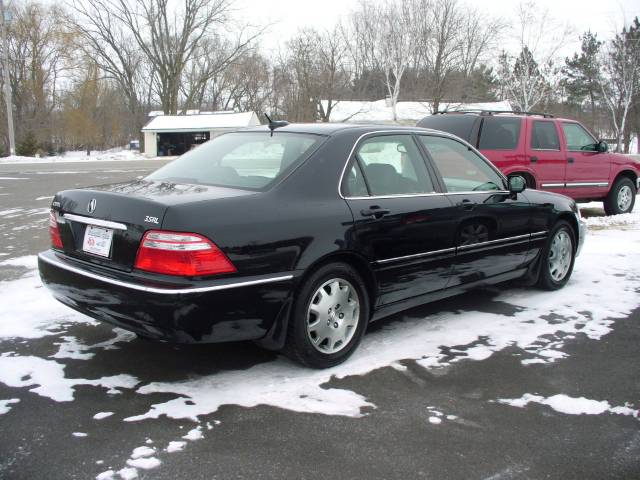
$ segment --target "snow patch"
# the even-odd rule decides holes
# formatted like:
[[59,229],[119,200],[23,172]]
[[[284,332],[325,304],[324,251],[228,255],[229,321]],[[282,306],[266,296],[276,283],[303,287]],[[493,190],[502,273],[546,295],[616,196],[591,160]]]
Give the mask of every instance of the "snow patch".
[[166,449],[167,452],[170,453],[181,451],[185,448],[187,442],[183,441],[170,441]]
[[107,418],[113,415],[113,412],[97,412],[93,417],[93,419],[100,420],[106,418]]
[[88,434],[84,432],[74,432],[71,434],[75,437],[81,438],[89,436],[88,435]]
[[153,456],[156,453],[154,448],[153,448],[146,446],[141,446],[134,449],[130,457],[133,459],[137,459],[140,458]]
[[124,480],[132,480],[136,478],[138,478],[138,473],[136,468],[129,467],[125,467],[118,471],[119,476]]
[[21,402],[19,398],[11,398],[13,399],[0,400],[0,415],[6,414],[10,411],[12,407],[8,406],[14,404]]
[[131,467],[142,469],[146,470],[155,468],[162,464],[160,460],[154,457],[145,457],[147,458],[128,459],[126,463]]
[[200,426],[191,430],[185,435],[182,438],[190,441],[194,441],[199,440],[203,438],[203,434],[202,433],[201,428]]
[[498,399],[497,403],[506,404],[515,407],[522,408],[526,407],[529,403],[536,403],[548,406],[557,412],[572,415],[599,415],[607,412],[615,414],[628,415],[638,418],[638,411],[631,408],[627,405],[624,406],[612,407],[608,401],[603,401],[588,399],[584,397],[573,397],[563,394],[559,394],[546,398],[542,396],[533,394],[526,393],[522,397],[513,399]]
[[106,393],[115,394],[120,393],[119,388],[131,389],[139,383],[137,378],[130,375],[123,374],[95,379],[77,379],[65,378],[64,373],[65,365],[52,361],[33,356],[13,356],[9,353],[0,355],[0,382],[12,387],[26,387],[35,386],[30,391],[59,402],[73,401],[75,387],[81,385],[99,386],[108,389]]

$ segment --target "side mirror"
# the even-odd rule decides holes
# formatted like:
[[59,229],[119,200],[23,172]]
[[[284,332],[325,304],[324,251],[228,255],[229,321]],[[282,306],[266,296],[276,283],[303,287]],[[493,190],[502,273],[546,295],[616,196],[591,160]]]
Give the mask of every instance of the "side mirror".
[[605,142],[601,140],[596,144],[596,151],[600,153],[604,153],[608,152],[608,144]]
[[518,175],[515,175],[508,178],[508,185],[510,193],[519,193],[523,192],[526,188],[526,181],[523,177]]

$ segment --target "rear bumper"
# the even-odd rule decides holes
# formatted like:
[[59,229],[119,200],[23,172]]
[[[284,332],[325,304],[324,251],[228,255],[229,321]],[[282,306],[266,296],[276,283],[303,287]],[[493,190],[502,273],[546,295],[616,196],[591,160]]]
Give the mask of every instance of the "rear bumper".
[[132,281],[132,276],[123,273],[113,272],[83,262],[77,261],[49,250],[38,255],[38,265],[42,281],[56,299],[68,306],[89,316],[154,339],[183,343],[210,343],[243,340],[255,340],[264,337],[281,315],[294,287],[296,278],[292,271],[277,275],[247,277],[197,282],[187,285],[170,285],[137,281]]

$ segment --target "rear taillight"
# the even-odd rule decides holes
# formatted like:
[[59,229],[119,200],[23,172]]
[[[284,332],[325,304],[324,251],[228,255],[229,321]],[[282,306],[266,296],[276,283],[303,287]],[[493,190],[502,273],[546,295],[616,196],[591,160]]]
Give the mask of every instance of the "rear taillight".
[[152,230],[145,233],[137,253],[135,268],[146,271],[168,275],[183,276],[202,276],[236,272],[235,268],[223,252],[208,239],[198,234]]
[[49,230],[51,241],[52,248],[63,249],[62,239],[61,238],[57,218],[57,213],[53,210],[51,210],[49,216]]

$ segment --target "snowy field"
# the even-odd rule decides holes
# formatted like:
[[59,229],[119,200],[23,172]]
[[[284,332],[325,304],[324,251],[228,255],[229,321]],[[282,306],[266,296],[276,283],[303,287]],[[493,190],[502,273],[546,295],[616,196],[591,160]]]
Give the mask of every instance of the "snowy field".
[[[386,366],[404,372],[410,363],[437,373],[458,362],[482,361],[509,347],[519,347],[518,360],[525,367],[562,361],[569,356],[563,347],[578,337],[599,341],[613,330],[617,319],[625,318],[640,305],[640,207],[633,213],[616,217],[602,217],[601,203],[581,206],[592,229],[567,287],[552,293],[532,289],[506,288],[494,300],[513,306],[513,316],[466,310],[434,313],[426,317],[410,312],[367,335],[358,351],[347,363],[325,371],[307,370],[280,357],[246,368],[229,369],[203,376],[186,370],[181,377],[168,382],[163,377],[139,379],[130,368],[121,365],[115,373],[110,365],[98,378],[80,378],[68,372],[83,364],[94,362],[101,351],[122,349],[136,337],[115,327],[107,340],[88,344],[75,333],[83,329],[100,329],[106,327],[56,302],[42,286],[37,273],[35,255],[0,261],[0,271],[7,280],[0,282],[0,363],[0,381],[17,394],[0,399],[0,419],[23,412],[19,396],[36,395],[60,404],[74,404],[78,388],[90,388],[115,405],[123,395],[135,397],[125,414],[96,409],[71,436],[78,443],[97,435],[109,435],[94,427],[104,422],[141,425],[150,432],[143,443],[131,447],[129,458],[117,464],[100,457],[87,459],[87,478],[107,479],[131,479],[144,476],[148,470],[162,469],[176,452],[188,452],[191,444],[200,441],[220,424],[215,415],[223,405],[237,405],[249,408],[265,404],[289,411],[358,418],[374,414],[378,405],[355,390],[326,387],[329,380],[363,376]],[[517,397],[488,400],[507,409],[527,409],[537,405],[567,415],[609,415],[635,417],[640,422],[638,398],[629,398],[623,403],[613,403],[607,398],[572,397],[560,388],[552,395],[545,396],[536,391],[521,391]],[[153,437],[154,423],[163,418],[182,420],[187,426],[174,432],[174,439],[160,443]],[[446,430],[448,423],[464,421],[457,412],[434,405],[428,407],[428,422]],[[54,349],[46,357],[29,352],[29,344],[44,341],[50,342]],[[11,251],[0,251],[5,257]]]
[[92,151],[88,157],[85,151],[70,151],[58,156],[30,157],[16,155],[0,158],[0,164],[33,163],[71,163],[101,161],[119,161],[148,160],[149,158],[138,151],[119,148],[103,151]]

